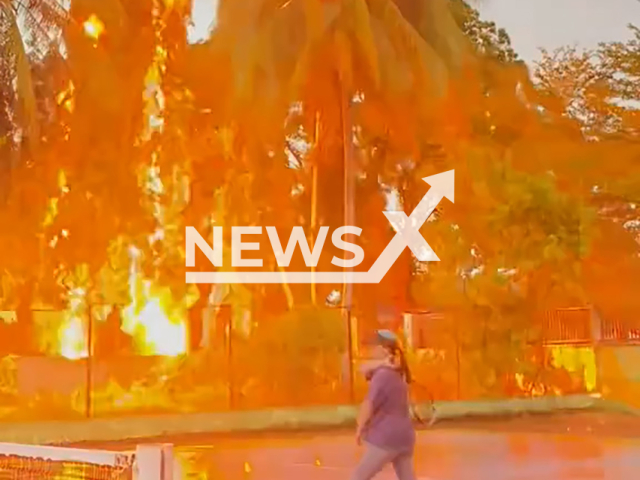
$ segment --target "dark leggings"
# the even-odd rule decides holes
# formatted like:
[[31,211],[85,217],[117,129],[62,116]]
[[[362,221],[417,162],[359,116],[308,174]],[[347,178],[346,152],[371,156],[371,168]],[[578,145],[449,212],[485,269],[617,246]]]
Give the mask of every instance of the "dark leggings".
[[413,451],[396,451],[383,449],[366,443],[366,448],[364,454],[350,480],[372,480],[390,462],[393,466],[398,480],[416,480],[413,464]]

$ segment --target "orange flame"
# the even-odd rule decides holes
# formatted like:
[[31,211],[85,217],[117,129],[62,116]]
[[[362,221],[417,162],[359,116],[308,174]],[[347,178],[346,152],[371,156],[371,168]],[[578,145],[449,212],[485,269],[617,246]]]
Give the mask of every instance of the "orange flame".
[[186,308],[181,304],[176,304],[169,289],[155,286],[151,281],[140,278],[137,271],[137,260],[140,252],[132,246],[129,251],[131,261],[129,283],[131,302],[123,312],[123,331],[133,336],[140,352],[145,355],[155,355],[176,356],[186,353],[187,349]]
[[74,360],[88,357],[88,345],[84,319],[82,312],[85,302],[85,289],[77,288],[70,291],[69,296],[69,309],[65,312],[64,321],[58,332],[58,338],[59,352],[63,357]]

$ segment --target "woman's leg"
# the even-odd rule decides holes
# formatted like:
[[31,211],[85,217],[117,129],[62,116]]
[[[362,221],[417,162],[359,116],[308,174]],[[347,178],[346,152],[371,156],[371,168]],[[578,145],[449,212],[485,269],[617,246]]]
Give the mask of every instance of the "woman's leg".
[[380,448],[367,444],[365,451],[361,459],[359,464],[351,477],[351,480],[371,480],[383,469],[386,464],[393,461],[395,454]]
[[398,480],[416,480],[413,462],[413,452],[409,452],[400,454],[393,459],[393,467],[396,474]]

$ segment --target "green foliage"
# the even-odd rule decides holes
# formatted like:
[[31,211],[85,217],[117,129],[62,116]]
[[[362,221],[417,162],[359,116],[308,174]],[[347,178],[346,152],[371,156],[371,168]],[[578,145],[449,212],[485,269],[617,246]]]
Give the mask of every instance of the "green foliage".
[[538,90],[546,101],[546,105],[555,113],[562,113],[579,122],[584,132],[592,138],[605,139],[620,139],[633,138],[638,134],[640,122],[640,112],[638,108],[640,95],[640,28],[629,25],[631,36],[630,40],[602,43],[595,49],[578,49],[574,47],[562,47],[552,52],[543,51],[543,56],[536,69],[535,76]]
[[244,403],[255,401],[256,396],[269,405],[288,405],[309,404],[310,394],[316,403],[332,398],[336,388],[341,388],[338,382],[344,363],[347,342],[346,323],[339,309],[322,309],[302,307],[276,318],[263,318],[256,330],[245,343],[236,342],[234,356],[237,360],[235,366],[241,386],[240,391]]
[[266,327],[266,336],[265,340],[279,346],[295,358],[303,358],[321,353],[329,354],[333,353],[344,352],[346,347],[346,321],[343,317],[343,312],[339,309],[323,309],[308,307],[300,307],[275,320]]
[[505,261],[510,264],[526,265],[525,270],[538,267],[542,262],[560,262],[568,257],[578,259],[585,255],[588,244],[588,227],[593,215],[579,200],[559,192],[551,175],[539,177],[509,171],[507,174],[494,179],[492,187],[501,200],[497,209],[490,220],[491,227],[502,239],[502,244],[511,246],[510,250],[504,250]]
[[482,20],[478,11],[467,3],[465,0],[450,0],[455,21],[470,40],[477,50],[479,52],[489,57],[505,63],[519,61],[517,53],[513,50],[510,38],[506,30],[497,26],[495,22]]

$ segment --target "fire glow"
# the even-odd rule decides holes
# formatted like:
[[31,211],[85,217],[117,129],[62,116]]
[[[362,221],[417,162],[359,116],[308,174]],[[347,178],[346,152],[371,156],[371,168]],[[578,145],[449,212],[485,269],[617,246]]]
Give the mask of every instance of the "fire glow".
[[105,27],[102,21],[93,13],[83,24],[83,29],[86,36],[96,41],[97,41],[104,32],[105,31]]
[[[185,320],[186,308],[173,301],[169,289],[164,289],[154,286],[152,282],[140,278],[137,272],[137,250],[130,248],[131,262],[129,282],[130,302],[123,310],[122,331],[133,337],[136,352],[143,355],[178,356],[187,353],[187,330]],[[63,323],[58,333],[58,353],[63,357],[74,360],[88,357],[88,337],[85,293],[84,289],[74,289],[69,294],[69,307],[65,314]]]
[[[174,357],[187,353],[186,304],[174,300],[169,289],[159,287],[153,281],[140,277],[138,263],[141,252],[134,247],[129,247],[130,266],[128,282],[130,302],[123,308],[121,330],[132,337],[136,353],[143,355],[154,355]],[[88,354],[88,336],[86,307],[84,293],[81,298],[69,297],[69,308],[65,315],[63,323],[58,333],[58,353],[65,358],[72,359],[86,358]],[[145,89],[143,95],[145,106],[146,127],[140,136],[143,141],[148,140],[152,132],[162,130],[163,122],[164,100],[161,87],[167,53],[161,46],[157,45],[153,61],[148,70],[145,80]],[[96,42],[106,30],[103,23],[96,15],[91,15],[83,24],[84,34]],[[148,171],[150,177],[142,188],[150,193],[158,194],[162,192],[162,184],[152,157]],[[65,101],[73,95],[73,85],[68,90],[61,93],[59,101]],[[164,223],[161,205],[153,205],[159,214],[154,215],[160,224]],[[62,186],[66,187],[66,181],[62,180],[61,195],[65,193]],[[159,191],[154,191],[151,184],[160,186]],[[58,211],[52,211],[49,216],[55,217]]]

